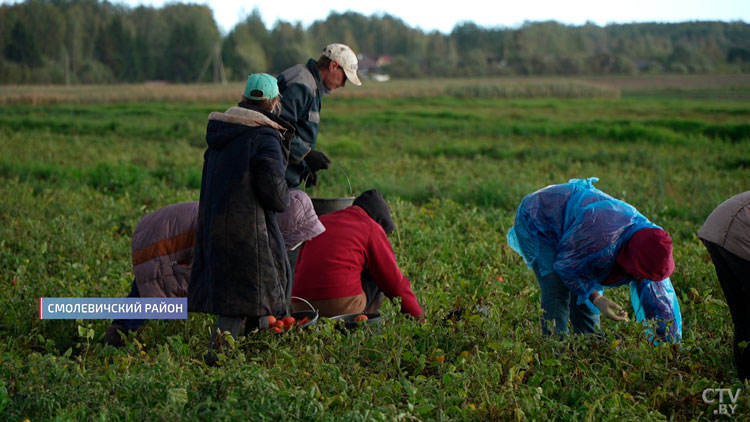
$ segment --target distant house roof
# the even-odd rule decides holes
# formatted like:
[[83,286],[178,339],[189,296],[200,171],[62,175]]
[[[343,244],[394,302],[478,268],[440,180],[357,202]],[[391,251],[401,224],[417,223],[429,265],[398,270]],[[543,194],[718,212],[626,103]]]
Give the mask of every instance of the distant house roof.
[[358,69],[366,72],[373,71],[377,71],[379,66],[375,59],[369,56],[360,53],[357,55],[358,61]]
[[383,66],[387,65],[391,63],[392,59],[390,55],[383,55],[377,58],[377,65],[379,66]]

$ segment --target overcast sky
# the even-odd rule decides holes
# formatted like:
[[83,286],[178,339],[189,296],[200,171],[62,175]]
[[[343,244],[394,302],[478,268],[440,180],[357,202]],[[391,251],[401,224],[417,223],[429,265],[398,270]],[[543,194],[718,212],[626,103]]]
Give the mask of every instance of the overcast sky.
[[[229,0],[186,0],[182,2],[209,5],[221,30],[226,33],[254,9],[258,9],[266,27],[270,28],[278,20],[301,23],[306,26],[317,20],[325,19],[331,12],[354,11],[368,16],[377,13],[386,13],[399,18],[409,25],[427,31],[438,30],[448,34],[458,22],[471,21],[483,27],[515,27],[527,21],[555,20],[562,23],[579,25],[591,21],[597,24],[643,22],[678,22],[700,20],[742,21],[750,23],[750,0],[639,0],[619,1],[597,0],[515,0],[511,1],[485,0],[464,0],[455,2],[396,0],[379,0],[348,2],[286,0],[282,2],[270,1],[261,2]],[[124,3],[134,7],[140,4],[158,7],[173,1],[155,0],[109,0],[113,3]],[[0,0],[0,3],[16,3],[18,0]]]

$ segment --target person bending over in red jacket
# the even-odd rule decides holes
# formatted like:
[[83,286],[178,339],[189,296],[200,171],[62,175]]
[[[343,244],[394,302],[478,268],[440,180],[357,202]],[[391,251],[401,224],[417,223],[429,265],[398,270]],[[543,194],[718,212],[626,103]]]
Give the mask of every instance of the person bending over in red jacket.
[[[324,317],[365,312],[377,312],[385,297],[402,299],[401,312],[417,318],[423,318],[423,312],[412,289],[409,281],[400,271],[391,245],[387,237],[395,228],[395,223],[391,220],[389,207],[378,190],[369,190],[357,197],[352,206],[321,216],[320,220],[326,229],[322,234],[306,242],[300,251],[295,270],[295,278],[291,295],[308,300]],[[292,309],[296,311],[307,309],[304,303],[292,300]]]

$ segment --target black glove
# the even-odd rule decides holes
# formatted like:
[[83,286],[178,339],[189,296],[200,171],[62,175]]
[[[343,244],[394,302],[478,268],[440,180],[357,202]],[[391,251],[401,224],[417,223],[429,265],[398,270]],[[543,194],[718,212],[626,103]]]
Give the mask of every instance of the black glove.
[[305,186],[308,188],[313,187],[317,185],[317,174],[316,172],[308,171],[308,174],[306,178],[306,182]]
[[305,161],[312,174],[322,169],[328,169],[329,165],[331,161],[325,154],[319,151],[313,150],[305,157]]

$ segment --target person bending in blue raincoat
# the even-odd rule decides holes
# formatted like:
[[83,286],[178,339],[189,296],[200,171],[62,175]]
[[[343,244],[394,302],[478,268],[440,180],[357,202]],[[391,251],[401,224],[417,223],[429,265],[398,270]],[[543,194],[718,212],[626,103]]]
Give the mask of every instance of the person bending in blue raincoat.
[[617,304],[602,295],[604,287],[614,287],[631,283],[631,293],[638,320],[659,318],[662,322],[657,334],[672,341],[678,340],[681,333],[681,321],[674,323],[679,311],[669,277],[674,270],[671,239],[668,233],[648,220],[632,206],[597,189],[593,185],[597,178],[571,179],[568,183],[549,186],[528,195],[522,201],[516,212],[515,221],[507,236],[509,244],[535,273],[541,290],[542,326],[545,333],[551,333],[548,323],[553,322],[556,333],[567,333],[569,319],[575,333],[592,333],[598,331],[600,324],[600,313],[611,319],[623,321],[628,319],[627,313]]

